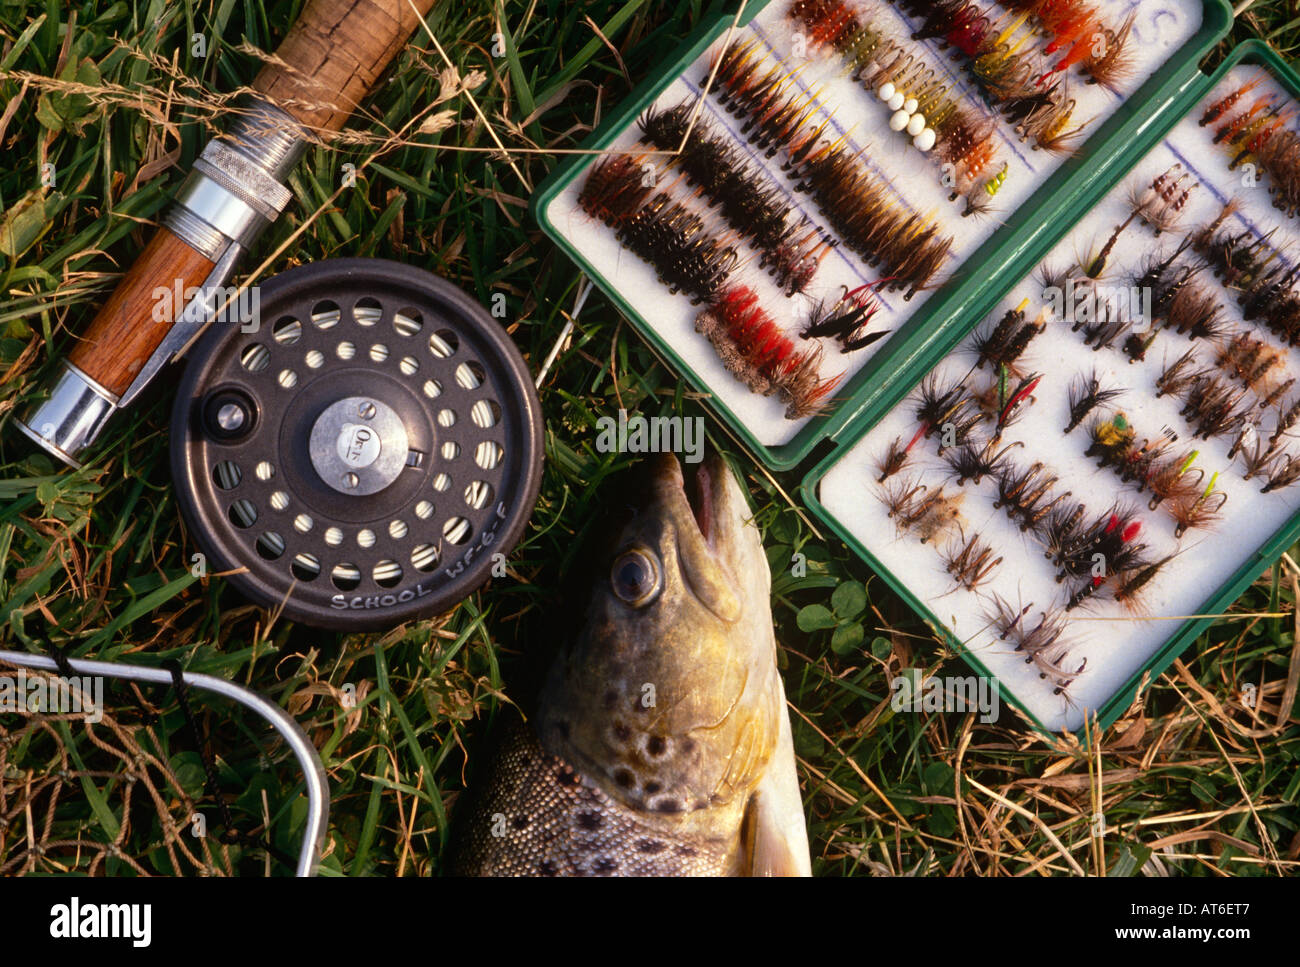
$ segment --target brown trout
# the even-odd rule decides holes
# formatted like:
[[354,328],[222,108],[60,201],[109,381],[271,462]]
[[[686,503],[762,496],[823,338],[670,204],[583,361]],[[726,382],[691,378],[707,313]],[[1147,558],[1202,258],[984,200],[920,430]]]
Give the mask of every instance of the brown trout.
[[579,633],[563,644],[548,671],[531,722],[515,721],[461,821],[451,872],[463,875],[810,875],[809,853],[783,685],[777,670],[769,568],[741,488],[720,457],[711,454],[698,468],[689,497],[677,459],[667,455],[651,465],[647,499],[637,506],[606,560],[597,561],[597,580]]

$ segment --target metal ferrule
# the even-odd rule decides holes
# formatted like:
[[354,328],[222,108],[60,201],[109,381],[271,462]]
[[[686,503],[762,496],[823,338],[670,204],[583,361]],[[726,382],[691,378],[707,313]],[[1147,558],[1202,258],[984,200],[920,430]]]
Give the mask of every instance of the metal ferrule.
[[213,262],[231,241],[248,250],[260,234],[278,217],[293,195],[281,182],[306,148],[301,127],[288,114],[263,101],[254,101],[242,109],[225,136],[209,142],[181,187],[174,206],[164,220],[169,229]]
[[275,181],[282,182],[297,163],[308,143],[307,134],[296,119],[281,109],[260,98],[250,98],[237,109],[237,116],[221,139],[231,147],[265,170]]
[[170,231],[210,261],[214,262],[219,258],[220,254],[230,243],[230,239],[219,230],[181,204],[172,206],[164,216],[163,223]]
[[49,398],[13,421],[21,431],[46,450],[74,468],[82,467],[75,455],[94,440],[117,407],[117,397],[75,366],[65,360],[61,364],[60,371]]
[[178,194],[175,205],[163,220],[167,227],[211,261],[215,261],[216,254],[232,241],[247,249],[271,221],[244,199],[195,167],[185,181]]

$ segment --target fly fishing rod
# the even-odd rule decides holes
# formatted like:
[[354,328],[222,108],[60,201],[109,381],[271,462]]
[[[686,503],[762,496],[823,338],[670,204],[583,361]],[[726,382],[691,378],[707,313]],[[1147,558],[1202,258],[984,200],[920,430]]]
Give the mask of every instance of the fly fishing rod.
[[[51,454],[75,468],[115,412],[130,405],[157,374],[210,319],[239,259],[286,207],[292,195],[284,183],[306,146],[320,134],[341,129],[433,5],[433,0],[313,0],[251,84],[253,91],[228,125],[224,136],[209,141],[191,170],[161,226],[57,369],[45,398],[14,421],[20,430]],[[159,299],[160,292],[196,293],[181,299]]]

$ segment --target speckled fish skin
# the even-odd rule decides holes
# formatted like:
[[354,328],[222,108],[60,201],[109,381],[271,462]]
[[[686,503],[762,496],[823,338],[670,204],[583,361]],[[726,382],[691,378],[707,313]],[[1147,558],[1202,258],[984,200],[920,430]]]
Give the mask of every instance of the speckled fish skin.
[[[741,489],[721,458],[711,454],[701,466],[689,500],[680,467],[672,456],[652,463],[648,498],[624,528],[592,593],[581,632],[561,648],[549,670],[532,721],[511,726],[463,821],[453,872],[464,875],[744,875],[752,873],[808,874],[807,847],[782,684],[776,666],[768,564]],[[646,559],[658,570],[657,590],[629,603],[629,575],[638,576]],[[775,864],[755,857],[775,842],[780,858]]]

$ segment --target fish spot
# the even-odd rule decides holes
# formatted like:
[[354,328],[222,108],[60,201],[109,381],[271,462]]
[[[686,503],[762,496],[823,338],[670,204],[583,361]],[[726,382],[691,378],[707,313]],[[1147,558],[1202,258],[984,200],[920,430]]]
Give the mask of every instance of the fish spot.
[[631,729],[621,721],[617,721],[613,726],[613,735],[620,741],[627,741],[632,735]]
[[654,855],[662,852],[667,848],[667,844],[656,840],[643,838],[636,842],[636,849],[642,853]]
[[662,787],[661,783],[652,780],[646,783],[644,787],[645,794],[653,795],[661,791]]
[[686,753],[694,752],[695,746],[695,741],[689,737],[681,740],[680,742],[681,750]]
[[614,780],[620,787],[628,789],[635,787],[635,778],[632,772],[624,767],[615,771],[614,776]]
[[522,815],[516,815],[511,820],[512,827],[517,830],[522,830],[528,827],[530,821],[529,817]]
[[580,780],[577,774],[572,768],[567,767],[558,775],[558,781],[565,786],[577,786]]
[[596,813],[588,811],[582,811],[577,814],[577,821],[579,826],[585,830],[594,830],[600,827],[602,822],[601,817]]
[[543,860],[538,867],[540,874],[544,876],[557,876],[558,872],[554,863],[550,860]]
[[678,856],[689,857],[694,857],[697,853],[696,848],[688,844],[681,844],[676,847],[675,851]]
[[683,805],[677,800],[670,796],[665,796],[655,801],[650,803],[650,808],[654,811],[664,813],[677,813],[683,811]]
[[617,862],[612,858],[607,856],[603,856],[596,859],[592,866],[593,871],[599,874],[610,874],[617,870],[618,866]]
[[606,691],[603,697],[604,706],[607,708],[613,708],[617,702],[618,694],[616,690],[611,689]]
[[652,735],[646,738],[645,748],[648,755],[653,758],[658,758],[663,756],[667,749],[667,743],[666,739],[660,736]]

